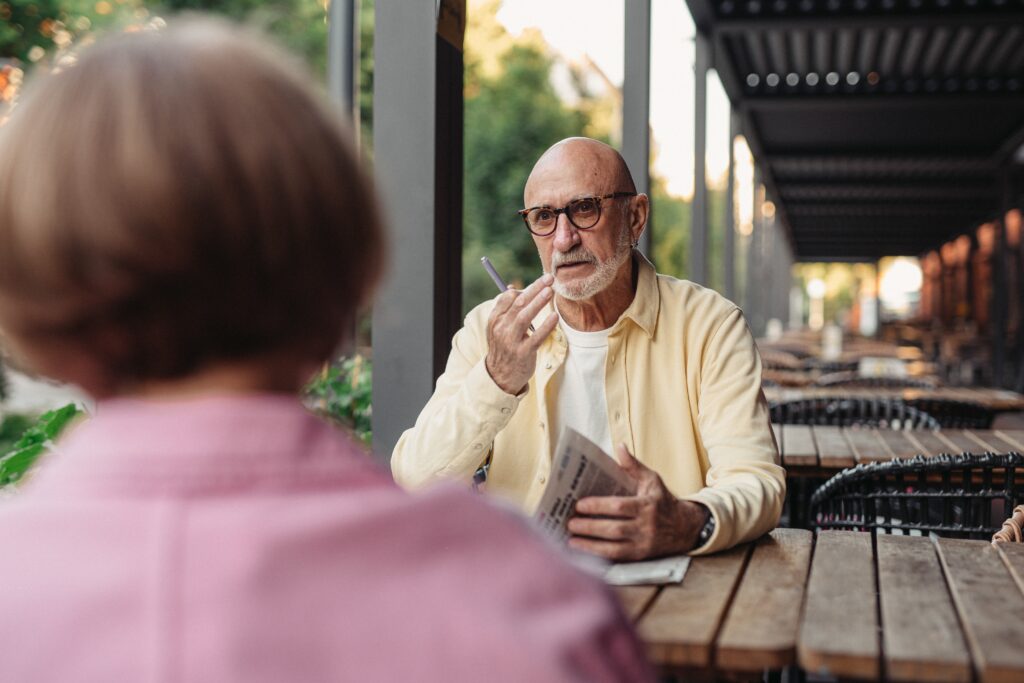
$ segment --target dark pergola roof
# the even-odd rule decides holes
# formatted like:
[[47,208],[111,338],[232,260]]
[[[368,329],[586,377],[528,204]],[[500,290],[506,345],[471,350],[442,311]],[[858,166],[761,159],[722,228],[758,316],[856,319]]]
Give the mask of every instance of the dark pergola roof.
[[919,254],[1000,214],[1003,200],[1000,177],[1024,139],[1024,0],[687,0],[698,30],[712,40],[715,67],[732,102],[739,110],[745,133],[799,260],[875,259],[884,255]]

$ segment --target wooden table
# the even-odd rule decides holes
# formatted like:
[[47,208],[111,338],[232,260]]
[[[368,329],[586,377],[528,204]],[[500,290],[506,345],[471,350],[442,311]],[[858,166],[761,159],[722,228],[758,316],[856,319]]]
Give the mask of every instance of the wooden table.
[[623,604],[656,666],[684,674],[685,680],[755,677],[764,669],[775,670],[797,665],[811,674],[868,680],[969,682],[974,674],[979,682],[1024,681],[1024,543],[993,548],[988,542],[879,535],[875,544],[866,532],[822,531],[815,540],[809,531],[779,528],[760,540],[713,556],[693,558],[682,585],[617,589]]
[[929,389],[913,388],[898,389],[880,388],[824,387],[801,387],[797,388],[777,387],[765,387],[764,391],[769,403],[820,397],[879,398],[894,398],[909,401],[919,399],[945,399],[977,403],[996,411],[1024,411],[1024,395],[1008,390],[991,388],[942,387]]
[[1024,452],[1024,430],[966,430],[958,429],[902,431],[872,428],[813,425],[784,425],[772,424],[784,466],[791,476],[826,476],[856,464],[912,457],[919,454],[930,457],[945,453]]

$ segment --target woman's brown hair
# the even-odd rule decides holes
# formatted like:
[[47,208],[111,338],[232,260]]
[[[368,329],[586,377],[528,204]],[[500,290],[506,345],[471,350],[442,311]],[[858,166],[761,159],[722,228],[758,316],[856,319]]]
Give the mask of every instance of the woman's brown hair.
[[384,241],[370,181],[358,166],[349,131],[289,59],[246,32],[216,21],[191,19],[161,31],[113,36],[84,51],[72,67],[37,78],[0,131],[0,328],[20,349],[28,349],[50,369],[61,367],[57,355],[70,350],[91,362],[95,376],[86,383],[111,386],[182,377],[206,365],[287,352],[306,362],[325,360],[350,328],[358,307],[368,301],[382,266]]

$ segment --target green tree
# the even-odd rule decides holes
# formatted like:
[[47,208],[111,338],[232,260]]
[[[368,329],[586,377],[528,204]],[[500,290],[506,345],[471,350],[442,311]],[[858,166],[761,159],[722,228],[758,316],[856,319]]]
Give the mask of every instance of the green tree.
[[133,14],[138,7],[136,0],[100,0],[96,2],[89,0],[3,0],[0,4],[0,59],[16,60],[19,65],[28,67],[42,59],[47,54],[69,46],[82,36],[93,30],[116,24]]
[[466,310],[495,294],[494,286],[478,263],[481,256],[486,254],[509,282],[527,283],[541,273],[536,251],[529,233],[515,212],[522,207],[523,185],[535,161],[546,148],[562,138],[582,134],[588,122],[583,114],[565,107],[550,83],[551,59],[534,46],[516,44],[500,57],[502,72],[496,77],[483,76],[470,63],[466,78],[464,157],[465,163],[463,299]]
[[165,13],[199,11],[217,14],[254,25],[277,39],[288,49],[303,59],[322,80],[326,73],[327,15],[326,3],[316,0],[161,0],[149,3],[150,9]]

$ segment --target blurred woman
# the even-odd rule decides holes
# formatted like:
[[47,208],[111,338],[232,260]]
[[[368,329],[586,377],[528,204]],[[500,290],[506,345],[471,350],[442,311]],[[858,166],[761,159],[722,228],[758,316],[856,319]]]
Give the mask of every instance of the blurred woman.
[[607,589],[572,569],[514,518],[491,509],[467,492],[446,488],[413,497],[403,492],[349,439],[306,412],[296,395],[306,379],[335,350],[378,281],[385,245],[369,181],[357,165],[347,131],[286,57],[228,25],[199,20],[160,32],[116,36],[84,51],[75,66],[37,79],[0,133],[0,327],[16,355],[43,374],[82,386],[97,399],[96,415],[72,431],[15,498],[0,507],[0,640],[0,679],[13,681],[634,680],[649,675],[636,640]]

